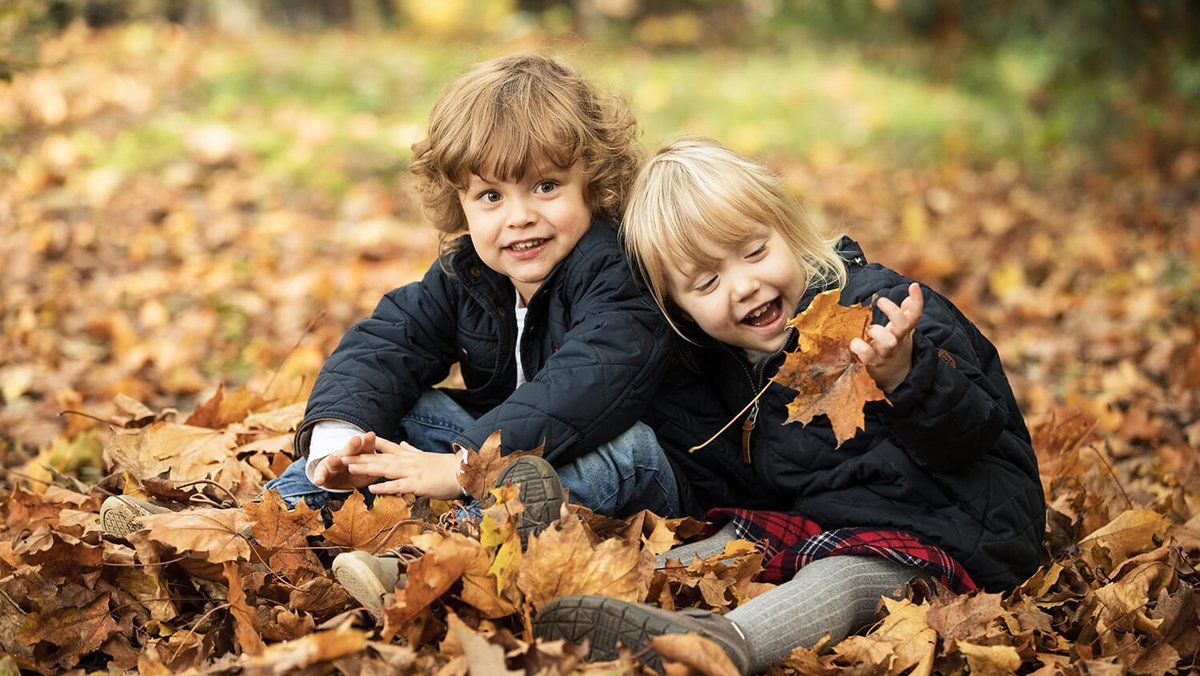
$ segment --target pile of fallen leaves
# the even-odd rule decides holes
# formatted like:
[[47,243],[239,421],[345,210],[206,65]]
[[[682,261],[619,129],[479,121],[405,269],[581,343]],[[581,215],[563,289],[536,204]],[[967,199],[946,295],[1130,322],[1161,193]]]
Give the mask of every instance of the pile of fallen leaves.
[[[655,557],[701,529],[693,519],[665,520],[644,512],[620,522],[573,508],[523,550],[514,525],[522,508],[514,486],[499,488],[479,519],[462,518],[450,503],[392,496],[377,496],[369,508],[361,494],[353,492],[326,522],[303,503],[289,511],[273,491],[258,496],[261,482],[287,466],[291,437],[303,414],[299,404],[278,408],[243,389],[226,398],[221,391],[181,423],[175,411],[154,412],[131,400],[121,400],[124,415],[114,421],[104,451],[114,472],[100,486],[16,485],[0,507],[4,538],[0,546],[0,647],[8,667],[51,673],[73,668],[135,670],[141,673],[286,673],[307,668],[344,673],[567,673],[581,665],[578,647],[532,639],[530,619],[546,601],[563,594],[597,593],[674,608],[692,606],[725,612],[771,587],[751,580],[763,561],[751,544],[737,541],[723,555],[655,568]],[[1162,673],[1190,668],[1200,650],[1195,587],[1200,580],[1192,564],[1200,554],[1200,524],[1179,488],[1156,495],[1125,495],[1104,445],[1087,441],[1094,424],[1074,418],[1040,425],[1034,432],[1051,511],[1045,564],[1012,594],[936,595],[883,603],[876,627],[836,644],[798,649],[776,668],[809,674],[852,670],[887,674],[1037,671],[1041,673]],[[328,563],[337,552],[396,550],[406,562],[407,583],[390,594],[378,619],[363,611],[332,576]],[[127,541],[101,531],[98,505],[109,493],[149,498],[179,511],[142,517]],[[681,637],[659,647],[666,656],[700,673],[727,674],[732,667],[700,637]],[[469,460],[464,485],[480,498],[505,463],[495,437]],[[636,669],[631,655],[617,666]]]
[[[673,607],[732,608],[763,590],[751,580],[760,561],[750,548],[735,549],[732,561],[694,561],[654,571],[652,556],[697,533],[697,524],[642,515],[618,522],[574,512],[521,551],[512,546],[511,515],[520,508],[505,494],[478,524],[457,520],[450,504],[386,499],[370,510],[353,498],[326,523],[302,507],[290,513],[258,490],[290,462],[292,437],[315,372],[342,332],[389,288],[416,278],[433,257],[435,239],[402,190],[344,162],[352,187],[343,193],[292,195],[264,171],[263,160],[225,124],[196,122],[178,107],[188,86],[237,49],[204,35],[142,29],[109,33],[70,31],[45,45],[42,68],[0,84],[0,286],[0,431],[5,474],[0,482],[0,663],[8,670],[250,671],[431,672],[569,671],[578,666],[578,650],[530,641],[528,618],[550,594],[598,590]],[[858,239],[870,257],[929,284],[952,298],[998,347],[1033,433],[1049,507],[1043,567],[1012,594],[889,601],[872,630],[818,650],[799,650],[778,668],[792,671],[1122,673],[1188,672],[1199,650],[1195,563],[1200,560],[1200,267],[1200,151],[1181,147],[1172,166],[1122,174],[1088,171],[1034,181],[1013,163],[969,168],[949,160],[934,169],[879,167],[825,154],[772,160],[817,219]],[[329,573],[329,561],[342,550],[403,547],[410,581],[378,620],[358,609]],[[159,171],[131,170],[118,162],[120,133],[152,120],[179,133],[184,150]],[[331,122],[299,104],[262,119],[253,105],[239,110],[239,121],[276,128],[293,140],[288,157],[319,155]],[[105,497],[121,494],[155,499],[181,512],[152,518],[127,542],[102,536],[97,510]],[[694,644],[666,652],[679,657],[711,654]],[[353,127],[380,134],[380,122],[366,116]]]

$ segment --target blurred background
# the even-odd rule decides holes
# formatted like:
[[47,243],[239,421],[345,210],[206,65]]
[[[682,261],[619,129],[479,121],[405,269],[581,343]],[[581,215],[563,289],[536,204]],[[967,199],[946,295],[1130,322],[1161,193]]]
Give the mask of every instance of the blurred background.
[[5,466],[48,479],[57,471],[98,478],[104,421],[120,413],[113,399],[122,394],[157,408],[190,409],[217,389],[248,386],[279,406],[303,400],[321,363],[350,323],[369,312],[382,293],[421,274],[435,255],[435,237],[407,185],[410,150],[440,89],[474,62],[516,50],[551,52],[628,99],[642,124],[646,149],[683,130],[712,136],[777,168],[823,227],[859,238],[870,256],[948,293],[999,346],[1030,422],[1084,416],[1117,458],[1138,458],[1186,483],[1197,480],[1194,449],[1200,448],[1200,94],[1200,4],[1186,0],[1098,0],[1076,3],[962,0],[441,0],[0,0],[0,317],[0,446]]

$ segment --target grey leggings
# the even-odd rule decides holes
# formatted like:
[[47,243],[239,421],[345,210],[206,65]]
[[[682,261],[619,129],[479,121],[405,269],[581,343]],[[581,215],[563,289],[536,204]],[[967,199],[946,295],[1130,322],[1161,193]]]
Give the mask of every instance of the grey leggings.
[[[910,578],[923,575],[920,569],[882,558],[858,556],[834,556],[813,561],[798,571],[792,579],[743,604],[725,615],[740,629],[747,641],[751,657],[751,673],[759,672],[800,646],[811,647],[827,632],[835,643],[873,621],[877,604],[882,596],[901,597]],[[662,566],[668,558],[688,563],[696,555],[707,558],[722,552],[727,541],[737,538],[731,523],[709,538],[676,548],[658,557],[658,565]]]

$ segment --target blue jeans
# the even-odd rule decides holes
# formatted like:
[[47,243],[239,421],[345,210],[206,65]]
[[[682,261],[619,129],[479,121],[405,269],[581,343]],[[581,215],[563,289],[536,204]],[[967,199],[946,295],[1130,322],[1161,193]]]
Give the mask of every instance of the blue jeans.
[[[678,487],[674,473],[652,430],[645,423],[637,422],[628,430],[611,441],[557,469],[562,484],[568,489],[570,501],[585,506],[597,513],[610,516],[624,516],[646,509],[665,517],[683,516]],[[464,429],[474,421],[474,417],[441,391],[435,389],[425,393],[401,422],[406,441],[415,447],[436,452],[450,452],[452,443]],[[294,461],[279,477],[268,482],[265,487],[279,492],[290,507],[302,499],[313,509],[321,509],[332,499],[344,499],[345,493],[331,493],[311,483],[305,471],[306,457]]]

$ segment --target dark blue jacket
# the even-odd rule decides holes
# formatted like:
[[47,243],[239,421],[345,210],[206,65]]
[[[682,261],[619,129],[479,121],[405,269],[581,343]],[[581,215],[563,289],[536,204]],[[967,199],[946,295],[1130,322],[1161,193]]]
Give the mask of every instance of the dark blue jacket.
[[[1033,573],[1039,563],[1045,516],[1044,498],[1030,437],[995,348],[949,300],[922,286],[926,305],[914,336],[913,368],[906,380],[887,396],[892,401],[867,404],[865,430],[838,448],[829,420],[821,416],[806,425],[782,424],[795,391],[773,384],[760,401],[756,427],[751,438],[752,462],[763,490],[792,511],[813,519],[827,529],[855,526],[894,528],[911,532],[952,554],[982,587],[996,591],[1011,589]],[[729,416],[742,409],[783,363],[782,350],[752,368],[741,350],[721,345],[700,350],[702,362],[711,364]],[[870,304],[876,294],[901,303],[911,280],[877,264],[867,264],[859,245],[844,237],[838,246],[848,271],[848,283],[839,296],[842,305]],[[741,443],[740,423],[721,437],[725,449],[712,451],[728,457]],[[799,303],[797,313],[808,307],[817,291],[811,289]],[[888,318],[876,309],[874,322],[886,324]],[[795,347],[794,331],[786,349]]]
[[423,393],[443,381],[457,362],[466,388],[445,391],[478,419],[456,441],[477,450],[495,430],[502,430],[502,451],[533,450],[544,443],[544,458],[559,467],[621,434],[644,416],[669,366],[675,343],[667,324],[631,274],[612,225],[597,220],[530,299],[520,349],[527,383],[516,390],[514,288],[510,281],[483,264],[466,235],[457,242],[458,250],[432,265],[422,280],[392,290],[383,297],[371,316],[353,325],[324,364],[308,402],[304,422],[297,434],[296,449],[306,454],[312,426],[321,419],[342,419],[391,440],[402,439],[400,421]]

